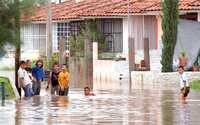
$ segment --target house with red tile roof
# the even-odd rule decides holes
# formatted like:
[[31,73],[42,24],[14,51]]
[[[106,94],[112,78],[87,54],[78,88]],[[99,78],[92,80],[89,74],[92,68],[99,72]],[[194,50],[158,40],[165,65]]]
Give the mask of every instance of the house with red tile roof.
[[[149,46],[150,70],[156,71],[160,71],[161,67],[160,61],[161,55],[162,44],[161,35],[162,37],[161,18],[162,13],[161,0],[83,0],[79,1],[73,0],[67,0],[60,3],[51,3],[52,27],[52,34],[53,52],[58,52],[59,44],[59,39],[64,37],[66,41],[65,49],[68,50],[69,48],[69,37],[74,34],[79,34],[83,22],[89,19],[96,19],[98,23],[98,29],[104,36],[108,45],[107,53],[117,53],[127,61],[129,58],[128,54],[129,52],[130,45],[134,45],[134,65],[139,71],[141,68],[141,63],[144,58],[144,38],[148,39]],[[22,40],[24,43],[23,48],[24,52],[28,50],[37,51],[44,56],[47,54],[47,32],[46,28],[47,16],[47,11],[45,6],[36,8],[34,14],[31,18],[32,24],[25,24],[21,31],[22,36]],[[180,16],[181,19],[190,20],[194,22],[200,21],[200,0],[180,0],[179,4]],[[129,44],[129,38],[133,38],[134,44]],[[22,20],[26,20],[23,17]]]

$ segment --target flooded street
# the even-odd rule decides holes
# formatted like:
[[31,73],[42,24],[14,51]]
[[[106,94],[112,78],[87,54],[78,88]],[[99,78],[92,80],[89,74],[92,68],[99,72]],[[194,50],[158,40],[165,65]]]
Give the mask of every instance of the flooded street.
[[200,119],[198,118],[200,110],[200,99],[199,101],[200,93],[191,92],[189,99],[188,104],[184,105],[181,105],[178,100],[178,92],[167,90],[160,91],[158,90],[135,90],[129,93],[121,91],[96,91],[96,96],[92,97],[85,97],[82,90],[71,90],[68,97],[51,96],[47,93],[42,96],[37,96],[30,98],[23,98],[22,100],[18,100],[14,101],[10,100],[6,101],[5,107],[0,107],[1,116],[0,114],[0,124],[4,125],[63,125],[67,124],[74,125],[139,125],[199,125]]

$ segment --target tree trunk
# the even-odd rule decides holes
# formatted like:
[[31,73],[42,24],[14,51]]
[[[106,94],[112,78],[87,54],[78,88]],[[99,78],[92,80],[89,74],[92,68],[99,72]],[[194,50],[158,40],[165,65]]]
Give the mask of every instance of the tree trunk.
[[[21,48],[20,35],[20,15],[19,4],[19,0],[15,0],[15,4],[17,9],[16,9],[17,11],[15,17],[15,37],[16,43],[15,48],[16,46],[15,51],[15,84],[18,85],[18,74],[19,64],[21,52]],[[19,91],[19,93],[21,97],[21,93]]]

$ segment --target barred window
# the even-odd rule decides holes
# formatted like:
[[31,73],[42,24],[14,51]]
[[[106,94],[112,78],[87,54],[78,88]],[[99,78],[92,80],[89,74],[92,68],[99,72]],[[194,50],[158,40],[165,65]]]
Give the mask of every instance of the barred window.
[[69,46],[69,37],[73,35],[77,36],[81,31],[81,22],[79,21],[75,21],[77,22],[73,22],[67,23],[68,22],[61,23],[57,23],[57,31],[58,47],[58,51],[59,49],[59,41],[62,39],[60,38],[64,38],[65,42],[65,50],[69,50],[70,49]]
[[81,30],[82,22],[81,21],[78,21],[74,22],[70,22],[70,32],[71,30],[70,35],[74,36],[78,36],[80,34]]
[[102,32],[104,36],[108,46],[107,49],[110,52],[122,52],[123,50],[123,28],[122,19],[104,19],[100,20],[100,28],[99,26],[100,32]]
[[70,28],[69,23],[65,23],[67,22],[63,23],[57,23],[57,33],[58,45],[58,49],[59,51],[59,47],[60,43],[59,45],[61,39],[64,38],[65,42],[65,49],[68,50],[69,50],[69,45],[68,41],[70,33]]

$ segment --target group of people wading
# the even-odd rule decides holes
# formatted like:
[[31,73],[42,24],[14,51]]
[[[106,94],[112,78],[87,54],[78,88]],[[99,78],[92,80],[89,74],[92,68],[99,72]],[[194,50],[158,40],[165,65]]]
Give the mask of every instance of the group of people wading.
[[[30,60],[25,61],[20,61],[20,66],[18,70],[18,81],[17,88],[21,98],[21,89],[25,90],[24,91],[25,97],[30,97],[36,95],[40,95],[41,85],[44,80],[45,76],[44,70],[43,67],[43,61],[41,60],[37,60],[36,64],[32,68],[32,64]],[[70,76],[66,65],[62,65],[61,69],[58,63],[54,63],[53,66],[52,70],[48,78],[48,84],[46,88],[49,89],[50,85],[51,87],[51,94],[63,96],[68,96],[69,84],[69,82]]]

